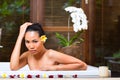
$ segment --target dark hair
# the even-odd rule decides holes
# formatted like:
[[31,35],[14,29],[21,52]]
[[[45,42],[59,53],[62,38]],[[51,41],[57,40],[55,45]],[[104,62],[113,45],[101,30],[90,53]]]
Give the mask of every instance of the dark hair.
[[39,36],[45,35],[45,34],[44,30],[43,30],[41,25],[39,23],[35,23],[27,27],[26,32],[31,31],[37,31],[39,34]]

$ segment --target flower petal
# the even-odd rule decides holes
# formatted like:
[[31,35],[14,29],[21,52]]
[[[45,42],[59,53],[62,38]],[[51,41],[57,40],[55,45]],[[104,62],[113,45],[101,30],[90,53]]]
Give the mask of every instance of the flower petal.
[[77,8],[73,6],[71,6],[66,8],[65,9],[65,10],[70,12],[71,14],[70,15],[72,19],[72,21],[74,24],[73,23],[73,28],[75,32],[82,30],[86,30],[88,28],[87,21],[88,23],[87,18],[87,17],[84,12],[82,8]]
[[42,35],[40,38],[40,40],[46,42],[47,38],[46,35]]

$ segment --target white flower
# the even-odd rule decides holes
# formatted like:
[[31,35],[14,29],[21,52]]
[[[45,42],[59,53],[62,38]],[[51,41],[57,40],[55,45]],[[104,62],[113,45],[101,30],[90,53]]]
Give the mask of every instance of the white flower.
[[66,8],[65,7],[65,11],[67,11],[71,13],[70,15],[72,19],[73,24],[73,28],[75,32],[81,31],[82,30],[86,30],[88,28],[87,21],[88,23],[87,18],[83,10],[81,9],[83,8],[78,8],[71,6]]
[[66,8],[65,7],[65,11],[69,11],[70,13],[73,12],[78,11],[76,9],[78,8],[71,6]]

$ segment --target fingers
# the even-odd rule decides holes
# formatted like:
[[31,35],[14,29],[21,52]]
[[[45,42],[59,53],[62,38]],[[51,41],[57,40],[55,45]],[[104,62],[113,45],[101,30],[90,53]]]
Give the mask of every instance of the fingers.
[[22,31],[25,31],[28,26],[33,24],[31,22],[27,22],[22,25],[20,26],[22,27],[20,27]]
[[23,23],[26,24],[28,26],[34,24],[30,22],[25,22],[27,23]]
[[33,25],[32,24],[31,22],[25,22],[22,26],[21,24],[22,29],[24,27],[25,28],[29,26],[29,25]]
[[30,22],[26,22],[20,26],[20,33],[18,33],[22,36],[24,36],[26,29],[28,26],[34,24]]

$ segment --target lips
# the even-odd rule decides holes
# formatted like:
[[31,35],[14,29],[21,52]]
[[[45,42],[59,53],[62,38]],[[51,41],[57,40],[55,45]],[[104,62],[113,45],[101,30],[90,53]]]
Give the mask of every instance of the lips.
[[30,50],[29,49],[30,53],[36,53],[38,51],[34,50]]

